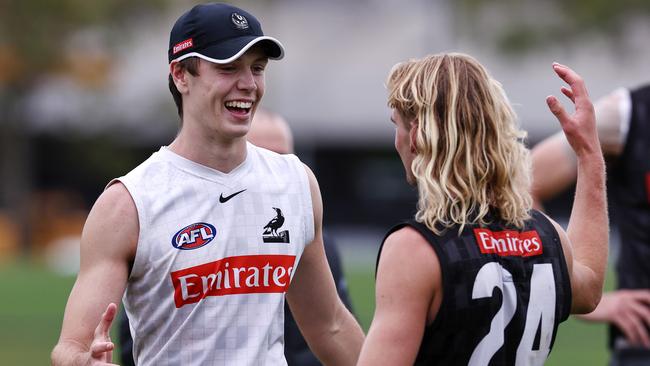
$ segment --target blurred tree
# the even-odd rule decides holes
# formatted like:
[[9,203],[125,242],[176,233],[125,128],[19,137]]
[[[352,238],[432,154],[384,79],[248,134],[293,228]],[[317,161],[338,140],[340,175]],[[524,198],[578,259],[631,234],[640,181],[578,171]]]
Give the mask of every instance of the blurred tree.
[[[471,31],[475,37],[495,37],[496,46],[502,51],[511,55],[523,54],[541,46],[574,41],[579,37],[594,35],[613,37],[621,40],[626,28],[634,19],[650,17],[650,0],[548,0],[544,1],[522,0],[461,0],[453,2],[457,8],[462,27]],[[493,18],[488,23],[493,29],[485,30],[481,21],[490,11],[499,12],[502,21],[496,23]],[[617,46],[624,46],[621,42],[617,42]]]
[[137,20],[139,16],[161,13],[170,4],[170,0],[104,0],[100,1],[70,0],[3,0],[0,4],[0,174],[0,210],[4,209],[21,227],[20,239],[24,254],[29,253],[30,246],[29,213],[32,176],[30,139],[27,129],[25,99],[43,77],[54,74],[63,74],[90,88],[101,87],[110,71],[110,61],[109,52],[80,52],[70,55],[70,43],[74,36],[87,29],[94,29],[105,36],[107,45],[116,44],[122,35],[121,31],[129,28],[121,26]]

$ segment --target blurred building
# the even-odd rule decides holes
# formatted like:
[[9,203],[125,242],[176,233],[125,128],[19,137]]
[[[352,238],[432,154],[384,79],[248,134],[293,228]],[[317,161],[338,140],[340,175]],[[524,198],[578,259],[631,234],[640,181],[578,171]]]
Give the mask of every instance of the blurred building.
[[[392,65],[405,59],[443,51],[461,51],[477,57],[502,83],[533,143],[558,129],[555,121],[546,109],[544,98],[550,93],[558,94],[561,86],[550,67],[555,60],[572,66],[583,75],[595,99],[618,86],[633,86],[649,80],[650,24],[645,17],[632,17],[618,36],[608,37],[599,34],[547,42],[516,56],[499,48],[497,36],[506,24],[563,18],[556,9],[539,2],[496,2],[494,6],[480,8],[480,13],[470,17],[461,5],[469,2],[417,0],[301,1],[294,0],[250,1],[233,2],[258,14],[266,33],[280,39],[286,47],[286,59],[271,63],[267,70],[267,92],[263,105],[286,116],[295,134],[298,154],[313,168],[320,182],[325,204],[325,224],[338,227],[360,227],[378,233],[400,218],[413,214],[416,194],[404,181],[403,167],[393,149],[393,128],[389,121],[384,80]],[[66,200],[53,208],[49,192],[65,192],[87,210],[109,179],[125,173],[173,138],[178,125],[175,108],[167,88],[167,42],[170,26],[191,1],[182,1],[167,12],[140,17],[124,26],[127,36],[111,40],[102,29],[82,29],[66,42],[70,72],[53,74],[38,81],[23,104],[32,146],[31,164],[35,207],[48,207],[47,214],[58,219],[67,215]],[[53,228],[48,236],[34,226],[34,239],[44,243],[61,237]],[[0,216],[0,232],[11,232],[12,224]],[[67,228],[79,228],[79,211],[74,212]]]

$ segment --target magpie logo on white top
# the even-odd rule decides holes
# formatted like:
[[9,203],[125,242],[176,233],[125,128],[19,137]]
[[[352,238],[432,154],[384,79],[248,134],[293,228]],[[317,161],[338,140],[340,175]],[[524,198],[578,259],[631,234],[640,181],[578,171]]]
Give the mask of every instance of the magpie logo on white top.
[[268,224],[264,226],[262,235],[264,243],[290,243],[289,232],[290,231],[286,230],[280,232],[276,231],[281,228],[285,221],[285,218],[282,213],[281,209],[274,207],[273,208],[276,212],[276,216],[270,220]]
[[235,12],[231,14],[231,20],[237,29],[243,30],[249,28],[249,25],[247,19],[243,16]]

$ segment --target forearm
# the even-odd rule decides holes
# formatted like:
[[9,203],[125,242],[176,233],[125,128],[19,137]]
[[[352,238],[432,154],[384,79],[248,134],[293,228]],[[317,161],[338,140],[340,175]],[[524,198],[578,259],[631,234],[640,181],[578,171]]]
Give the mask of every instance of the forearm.
[[337,313],[335,321],[327,328],[326,332],[318,334],[314,339],[307,339],[312,350],[323,364],[328,365],[356,365],[364,339],[363,331],[356,320],[348,310],[341,303]]
[[608,243],[609,227],[605,183],[605,166],[600,150],[582,154],[578,158],[578,173],[575,199],[568,227],[567,233],[573,245],[574,260],[589,269],[592,273],[586,289],[599,299],[603,284],[608,252]]
[[419,326],[416,330],[402,322],[397,323],[379,319],[375,316],[363,346],[359,359],[358,366],[381,366],[404,365],[413,364],[417,356],[422,339],[423,330],[423,326]]
[[583,314],[576,314],[576,317],[584,321],[595,322],[610,322],[612,319],[612,313],[618,311],[617,306],[612,300],[614,300],[612,296],[614,294],[612,292],[603,294],[601,300],[596,308],[591,312]]
[[598,307],[594,311],[589,313],[583,314],[575,314],[576,317],[581,320],[591,322],[607,322],[608,320],[601,310],[600,312]]

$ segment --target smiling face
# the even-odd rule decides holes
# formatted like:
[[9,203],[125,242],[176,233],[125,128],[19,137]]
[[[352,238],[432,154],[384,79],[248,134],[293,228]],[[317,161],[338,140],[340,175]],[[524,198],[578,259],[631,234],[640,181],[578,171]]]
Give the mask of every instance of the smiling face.
[[182,80],[176,84],[183,97],[183,128],[196,129],[205,136],[213,136],[228,140],[244,136],[248,132],[253,115],[262,98],[265,88],[264,73],[268,60],[264,51],[259,47],[253,47],[239,58],[231,63],[225,64],[212,63],[204,60],[200,60],[196,77],[186,72],[182,76]]
[[415,155],[414,150],[412,147],[412,135],[415,131],[415,125],[412,120],[402,115],[397,109],[392,108],[391,120],[395,126],[395,148],[403,163],[405,170],[407,182],[412,185],[416,185],[416,180],[411,168]]

